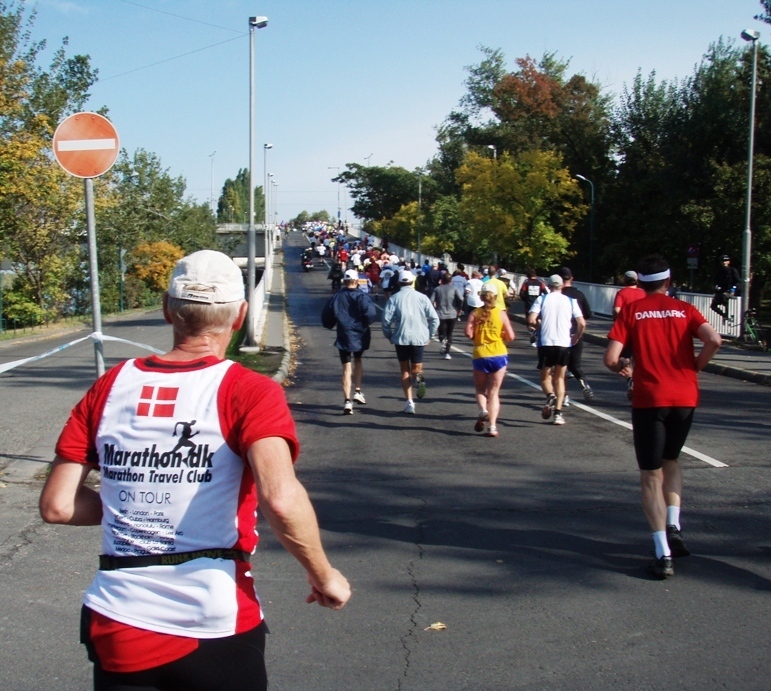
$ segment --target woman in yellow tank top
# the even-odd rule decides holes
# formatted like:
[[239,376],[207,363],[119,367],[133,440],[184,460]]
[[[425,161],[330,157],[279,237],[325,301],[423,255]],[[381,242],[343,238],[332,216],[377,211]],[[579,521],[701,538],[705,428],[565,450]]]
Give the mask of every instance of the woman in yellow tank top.
[[481,295],[484,305],[471,313],[465,328],[466,336],[473,339],[473,376],[479,412],[474,428],[475,432],[483,432],[486,422],[490,423],[485,436],[498,437],[497,422],[500,408],[499,391],[504,379],[508,362],[508,352],[506,343],[514,340],[515,334],[507,313],[496,306],[498,290],[494,284],[485,283],[482,288]]

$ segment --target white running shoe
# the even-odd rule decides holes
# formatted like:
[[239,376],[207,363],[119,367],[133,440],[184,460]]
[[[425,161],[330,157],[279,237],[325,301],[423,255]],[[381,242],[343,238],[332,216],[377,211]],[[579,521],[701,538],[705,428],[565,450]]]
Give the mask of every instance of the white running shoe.
[[345,401],[344,405],[343,414],[346,415],[351,415],[353,412],[353,406],[352,401],[348,400],[349,401]]
[[451,360],[452,358],[451,354],[448,352],[444,355],[444,359],[447,360]]
[[415,403],[411,401],[408,401],[404,409],[403,410],[404,413],[411,414],[415,414]]
[[359,404],[366,404],[366,402],[365,398],[363,394],[360,390],[358,390],[354,392],[353,397],[353,401]]

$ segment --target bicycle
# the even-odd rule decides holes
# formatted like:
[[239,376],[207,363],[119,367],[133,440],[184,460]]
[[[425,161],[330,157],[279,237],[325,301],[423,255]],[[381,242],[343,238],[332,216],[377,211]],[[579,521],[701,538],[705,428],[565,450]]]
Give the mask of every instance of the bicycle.
[[757,316],[757,310],[753,308],[746,311],[744,316],[741,339],[742,343],[748,346],[758,347],[764,351],[768,351],[768,341],[765,331],[761,326]]

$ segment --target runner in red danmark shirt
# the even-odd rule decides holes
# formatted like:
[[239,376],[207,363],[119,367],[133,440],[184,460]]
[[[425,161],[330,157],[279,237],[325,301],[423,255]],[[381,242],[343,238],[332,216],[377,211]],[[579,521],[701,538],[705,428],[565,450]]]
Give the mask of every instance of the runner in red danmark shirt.
[[[693,306],[665,295],[671,280],[668,262],[659,256],[651,256],[641,262],[637,275],[646,296],[622,308],[610,332],[604,363],[608,368],[625,376],[631,376],[630,360],[621,354],[626,344],[634,355],[634,379],[632,420],[635,451],[640,470],[643,509],[652,531],[656,556],[649,566],[650,573],[661,579],[674,575],[672,557],[689,556],[680,528],[680,511],[682,491],[682,476],[677,460],[687,437],[698,400],[697,375],[715,354],[722,343],[720,336]],[[694,352],[694,337],[704,344],[698,355]]]
[[[81,632],[94,667],[94,689],[135,688],[267,688],[263,651],[266,631],[249,561],[257,543],[256,514],[257,502],[277,537],[306,570],[312,590],[306,601],[339,610],[351,596],[347,580],[329,564],[321,544],[315,513],[292,468],[299,449],[293,422],[279,384],[223,358],[233,332],[242,326],[246,312],[242,273],[226,255],[206,250],[179,260],[164,300],[164,316],[174,327],[174,346],[165,356],[126,361],[100,378],[73,411],[57,443],[56,457],[40,499],[41,516],[49,523],[102,526],[102,549],[98,572],[85,594]],[[94,467],[100,471],[100,492],[94,492],[83,483]]]

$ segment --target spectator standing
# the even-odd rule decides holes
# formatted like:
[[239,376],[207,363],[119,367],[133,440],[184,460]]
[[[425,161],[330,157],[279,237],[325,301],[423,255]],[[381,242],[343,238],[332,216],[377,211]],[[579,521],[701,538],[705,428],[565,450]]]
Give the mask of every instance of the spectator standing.
[[475,432],[482,432],[488,422],[487,437],[498,437],[497,420],[499,416],[500,408],[499,392],[505,377],[508,361],[508,352],[506,343],[515,340],[515,334],[507,313],[497,306],[497,286],[489,282],[482,287],[483,306],[473,311],[469,316],[465,330],[465,335],[473,340],[474,347],[472,357],[473,374],[475,391],[479,412],[474,427]]
[[321,319],[322,325],[328,329],[337,328],[337,337],[334,345],[338,350],[342,368],[342,386],[344,397],[343,414],[353,414],[353,402],[364,405],[366,401],[361,389],[363,370],[362,356],[364,351],[369,349],[371,341],[370,325],[377,317],[377,309],[369,294],[359,289],[360,278],[356,270],[346,270],[343,289],[330,299],[322,310]]
[[454,327],[458,317],[462,313],[463,303],[462,293],[453,282],[449,273],[444,273],[441,279],[441,283],[434,293],[433,304],[436,309],[439,320],[438,335],[440,342],[440,347],[446,360],[452,359],[450,352],[453,340]]
[[[672,558],[689,556],[681,530],[680,515],[683,482],[678,457],[688,435],[698,401],[698,374],[721,346],[721,337],[692,305],[667,296],[666,291],[672,281],[668,262],[660,256],[649,256],[640,263],[638,276],[645,298],[623,308],[611,328],[604,364],[612,371],[629,376],[630,360],[622,356],[623,347],[629,343],[633,352],[635,385],[632,398],[632,421],[635,452],[640,473],[643,510],[651,530],[656,555],[649,565],[649,571],[657,578],[663,579],[674,575]],[[698,338],[703,344],[698,356],[694,352],[693,338]]]
[[402,388],[406,398],[405,413],[415,414],[415,404],[413,398],[413,378],[417,397],[423,398],[427,389],[423,371],[423,362],[424,348],[438,328],[439,318],[429,298],[413,289],[415,277],[408,268],[402,268],[399,273],[400,290],[389,299],[385,306],[382,318],[382,327],[385,337],[394,345],[400,368]]
[[[321,544],[316,518],[307,494],[292,470],[299,448],[293,421],[280,385],[223,357],[232,335],[247,318],[242,273],[226,255],[204,249],[177,262],[163,304],[164,315],[173,328],[173,347],[167,354],[125,361],[102,375],[73,410],[57,442],[55,458],[40,497],[40,512],[45,522],[75,525],[102,525],[102,553],[97,574],[85,593],[80,632],[94,666],[94,689],[187,688],[194,678],[198,688],[268,688],[263,655],[266,629],[249,559],[257,544],[256,515],[258,504],[274,533],[305,570],[312,590],[306,601],[339,610],[351,596],[347,581],[328,561]],[[154,530],[148,531],[146,494],[166,497],[166,502],[153,504]],[[100,469],[100,491],[84,485],[91,469]],[[174,433],[181,426],[188,450],[184,457]]]

